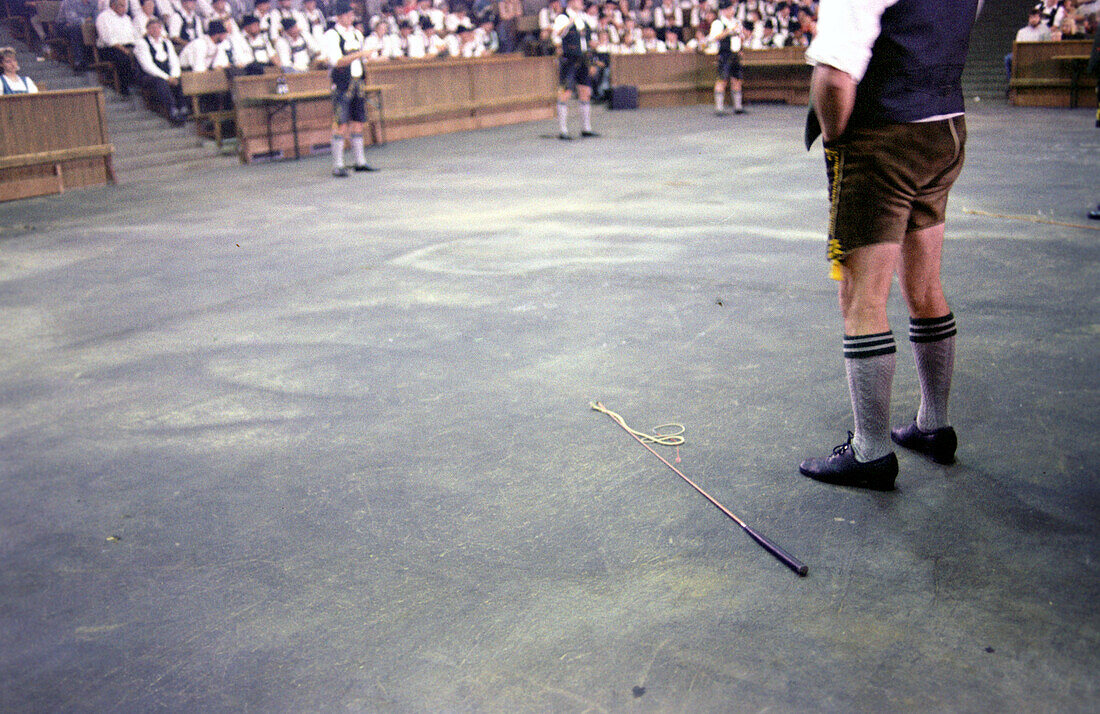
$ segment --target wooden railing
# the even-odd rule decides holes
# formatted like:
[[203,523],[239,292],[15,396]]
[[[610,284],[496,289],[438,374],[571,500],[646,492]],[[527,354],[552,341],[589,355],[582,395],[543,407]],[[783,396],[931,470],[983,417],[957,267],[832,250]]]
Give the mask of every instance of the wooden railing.
[[0,96],[0,200],[4,201],[61,192],[67,189],[113,183],[114,177],[111,161],[113,150],[108,138],[102,89],[98,87],[15,95]]
[[[629,55],[611,55],[612,84],[638,87],[640,106],[645,107],[693,104],[713,101],[713,87],[716,79],[717,61],[716,56],[688,52]],[[743,97],[748,101],[781,101],[791,104],[804,105],[808,103],[811,68],[805,63],[803,47],[791,47],[760,50],[746,50],[741,54],[744,71]]]
[[[408,60],[366,65],[365,84],[383,87],[381,107],[369,110],[372,130],[366,140],[376,141],[385,140],[396,140],[549,118],[553,116],[556,86],[556,60],[551,57],[525,57],[514,54],[486,58],[433,60]],[[273,151],[289,157],[295,151],[290,112],[272,114],[269,136],[268,111],[252,100],[273,92],[277,75],[266,75],[231,79],[242,162]],[[328,147],[332,132],[333,106],[328,96],[300,103],[296,106],[299,151],[305,156],[314,147]],[[327,70],[286,75],[289,92],[322,92],[331,86]]]
[[1092,40],[1065,40],[1056,42],[1026,42],[1014,44],[1012,72],[1009,85],[1011,103],[1018,106],[1069,107],[1076,91],[1076,98],[1080,106],[1096,107],[1096,80],[1083,71],[1092,47]]

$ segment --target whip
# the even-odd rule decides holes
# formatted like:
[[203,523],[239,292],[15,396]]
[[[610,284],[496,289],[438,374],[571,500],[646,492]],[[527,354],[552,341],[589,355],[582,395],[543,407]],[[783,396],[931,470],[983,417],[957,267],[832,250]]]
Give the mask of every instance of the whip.
[[[684,429],[671,435],[667,434],[645,435],[630,428],[621,416],[609,410],[599,402],[591,402],[589,406],[594,410],[605,414],[687,483],[733,521],[757,543],[799,576],[806,576],[809,567],[770,540],[753,529],[690,479],[652,448],[648,443],[656,443],[664,445],[678,445],[683,443],[683,439],[679,435]],[[661,425],[665,426],[680,426],[678,425]]]

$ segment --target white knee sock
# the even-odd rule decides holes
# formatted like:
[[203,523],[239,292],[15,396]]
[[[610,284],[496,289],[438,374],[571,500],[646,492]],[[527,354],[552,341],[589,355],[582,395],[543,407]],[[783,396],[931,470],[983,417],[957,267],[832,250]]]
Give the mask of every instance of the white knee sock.
[[344,168],[344,154],[345,140],[343,135],[334,134],[332,138],[332,150],[333,164],[335,169]]
[[361,166],[366,164],[363,134],[351,134],[351,146],[353,154],[354,162],[356,166]]
[[559,122],[560,131],[564,134],[568,133],[568,127],[567,123],[568,115],[568,107],[566,103],[559,101],[557,104],[557,114]]
[[590,101],[584,101],[580,103],[580,109],[583,125],[583,130],[589,132],[592,130],[591,123],[591,105]]

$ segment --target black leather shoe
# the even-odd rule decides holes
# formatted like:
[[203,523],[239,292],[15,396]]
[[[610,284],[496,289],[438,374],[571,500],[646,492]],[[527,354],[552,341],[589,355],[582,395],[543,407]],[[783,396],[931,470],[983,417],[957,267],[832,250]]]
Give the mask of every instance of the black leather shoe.
[[915,421],[908,425],[891,430],[891,438],[897,444],[903,447],[923,454],[940,464],[952,464],[955,460],[955,452],[957,448],[957,437],[953,428],[949,426],[927,432],[920,430]]
[[333,170],[332,175],[335,177],[341,178],[348,177],[349,173],[345,167],[341,167]]
[[861,462],[856,459],[851,443],[853,435],[849,432],[847,442],[834,448],[831,456],[824,458],[813,458],[803,461],[799,468],[800,472],[807,477],[830,484],[884,491],[893,490],[898,470],[898,462],[894,452],[870,462]]
[[589,130],[581,131],[581,138],[593,138],[601,136],[593,131]]
[[561,140],[565,141],[569,141],[573,139],[574,138],[567,133],[561,132],[563,133],[560,133],[558,138]]
[[354,165],[354,172],[373,172],[377,171],[377,169],[365,164],[360,165]]
[[1088,213],[1088,218],[1094,220],[1100,220],[1100,206],[1098,206],[1097,209],[1093,210]]

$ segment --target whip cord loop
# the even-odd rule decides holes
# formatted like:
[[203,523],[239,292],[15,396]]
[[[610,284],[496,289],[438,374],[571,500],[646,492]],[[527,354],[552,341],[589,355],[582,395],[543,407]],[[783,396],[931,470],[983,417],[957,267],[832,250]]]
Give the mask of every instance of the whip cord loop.
[[629,433],[645,443],[651,443],[659,445],[676,447],[685,444],[684,436],[685,428],[682,424],[676,423],[661,424],[653,428],[653,434],[648,434],[633,429],[627,425],[623,417],[605,407],[599,402],[590,402],[590,408],[607,415]]

